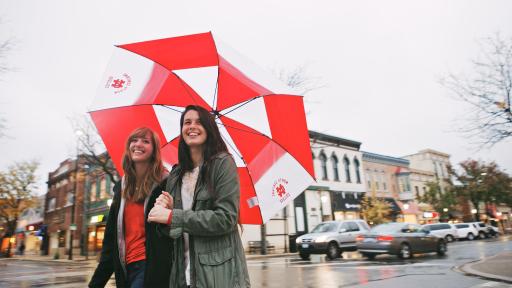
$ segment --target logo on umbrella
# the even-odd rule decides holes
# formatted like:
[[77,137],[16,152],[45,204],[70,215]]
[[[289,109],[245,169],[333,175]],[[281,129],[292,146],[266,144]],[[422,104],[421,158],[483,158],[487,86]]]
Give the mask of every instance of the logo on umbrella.
[[291,196],[286,190],[286,186],[288,183],[288,181],[287,180],[283,178],[279,178],[274,182],[272,190],[272,195],[273,197],[277,195],[278,198],[281,203],[283,202]]
[[120,76],[122,77],[117,77],[115,78],[112,76],[109,77],[105,86],[105,88],[109,89],[113,88],[114,89],[114,93],[120,93],[124,91],[130,87],[132,82],[131,77],[126,73],[125,73]]

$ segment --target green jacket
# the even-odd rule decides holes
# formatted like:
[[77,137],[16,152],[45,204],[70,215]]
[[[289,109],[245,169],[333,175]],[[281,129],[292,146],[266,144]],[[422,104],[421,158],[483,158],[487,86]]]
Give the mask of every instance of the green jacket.
[[186,287],[183,231],[189,234],[189,244],[191,287],[218,287],[222,288],[231,287],[251,287],[243,248],[237,226],[238,222],[240,191],[240,185],[236,165],[231,155],[222,152],[211,161],[210,190],[207,186],[200,175],[196,186],[191,210],[183,210],[181,198],[181,181],[178,177],[179,173],[179,166],[174,169],[168,179],[166,189],[174,198],[174,206],[171,226],[164,226],[163,232],[174,240],[174,250],[170,278],[170,287]]

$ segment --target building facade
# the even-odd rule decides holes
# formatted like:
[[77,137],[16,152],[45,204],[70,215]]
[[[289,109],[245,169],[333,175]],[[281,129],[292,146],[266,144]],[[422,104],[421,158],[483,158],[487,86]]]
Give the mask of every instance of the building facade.
[[[47,184],[48,190],[45,198],[44,221],[46,228],[48,240],[47,247],[43,247],[43,251],[52,255],[61,257],[68,254],[71,246],[73,249],[73,253],[79,253],[82,225],[83,221],[81,216],[84,212],[84,201],[83,197],[84,193],[84,177],[79,176],[81,170],[83,170],[83,164],[75,159],[68,159],[60,163],[59,167],[54,171],[49,173]],[[71,236],[73,236],[72,244],[70,245]]]
[[369,152],[363,152],[363,162],[364,172],[366,177],[365,188],[367,192],[371,197],[375,197],[383,199],[390,204],[391,212],[390,216],[392,220],[414,223],[418,223],[418,218],[419,210],[414,195],[411,190],[410,179],[409,161],[405,159],[377,154]]

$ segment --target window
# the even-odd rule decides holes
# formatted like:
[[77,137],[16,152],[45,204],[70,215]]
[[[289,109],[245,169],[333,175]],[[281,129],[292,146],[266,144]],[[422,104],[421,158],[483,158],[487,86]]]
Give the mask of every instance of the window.
[[336,181],[340,181],[339,177],[338,168],[338,159],[334,153],[333,154],[331,157],[332,164],[333,166],[334,180]]
[[321,163],[322,179],[323,180],[328,180],[327,173],[327,158],[324,152],[322,151],[320,154],[319,158]]
[[358,231],[360,230],[358,225],[356,223],[352,222],[348,222],[350,229],[350,231]]
[[419,187],[417,186],[413,186],[415,187],[415,190],[416,194],[420,195],[419,194]]
[[361,183],[360,170],[360,163],[358,159],[356,158],[354,158],[354,164],[356,175],[356,183]]
[[102,178],[100,184],[100,198],[103,199],[109,198],[109,195],[107,194],[106,183],[106,179],[104,178]]
[[74,193],[72,192],[68,192],[66,196],[66,202],[65,206],[69,206],[75,204],[73,203],[74,201]]
[[384,175],[384,171],[381,171],[380,178],[381,181],[383,186],[383,190],[385,191],[387,190],[387,186]]
[[368,168],[366,171],[366,176],[368,189],[372,189],[372,177],[371,172]]
[[344,159],[344,165],[346,180],[347,183],[349,183],[351,182],[350,171],[350,162],[347,156],[345,156]]
[[349,223],[345,222],[346,223],[342,223],[342,225],[340,227],[339,232],[347,232],[351,231],[350,228]]
[[374,170],[374,174],[375,176],[374,178],[375,182],[375,186],[376,190],[379,190],[380,189],[379,180],[380,176],[378,171],[376,170]]
[[52,198],[50,199],[49,199],[48,203],[48,207],[47,211],[49,211],[47,212],[55,210],[56,200],[56,198]]

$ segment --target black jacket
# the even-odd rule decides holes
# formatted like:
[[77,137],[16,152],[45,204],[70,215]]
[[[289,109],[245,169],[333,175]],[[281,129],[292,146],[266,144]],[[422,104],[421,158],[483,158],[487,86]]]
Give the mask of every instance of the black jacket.
[[[104,287],[113,273],[115,273],[116,287],[128,287],[127,278],[119,257],[119,251],[117,235],[117,219],[120,211],[121,195],[121,185],[119,181],[114,187],[114,196],[108,217],[100,260],[89,284],[89,287]],[[144,286],[152,288],[165,287],[169,287],[169,279],[172,255],[172,242],[166,237],[157,232],[155,223],[149,223],[145,221],[146,253],[146,264],[144,280]],[[154,205],[156,198],[162,193],[162,188],[160,184],[153,190],[147,203],[145,219],[147,219],[147,214]]]

